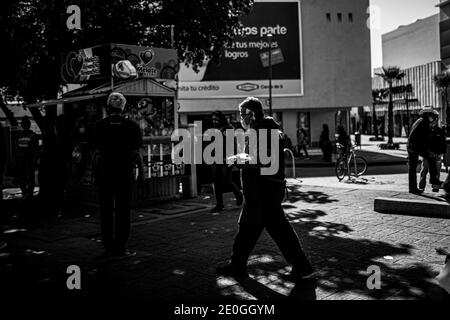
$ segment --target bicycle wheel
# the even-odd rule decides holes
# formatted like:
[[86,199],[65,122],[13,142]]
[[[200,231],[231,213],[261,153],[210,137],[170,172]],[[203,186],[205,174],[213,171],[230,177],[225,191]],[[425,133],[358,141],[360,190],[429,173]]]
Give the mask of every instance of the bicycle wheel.
[[350,171],[352,175],[360,176],[364,174],[367,170],[368,166],[367,162],[364,158],[360,156],[357,156],[355,157],[356,161],[356,171],[354,167],[355,165],[355,160],[353,159],[351,160],[350,165]]
[[340,181],[344,178],[347,173],[347,165],[345,159],[341,158],[339,159],[337,159],[335,167],[335,172],[338,179]]

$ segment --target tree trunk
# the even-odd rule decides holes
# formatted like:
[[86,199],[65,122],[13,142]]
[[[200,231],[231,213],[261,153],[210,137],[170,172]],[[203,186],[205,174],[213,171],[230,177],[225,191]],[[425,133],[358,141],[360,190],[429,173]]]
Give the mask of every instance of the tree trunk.
[[378,128],[376,114],[376,103],[374,100],[373,105],[373,114],[372,118],[373,132],[376,140],[377,138],[378,140]]
[[389,95],[388,114],[388,144],[393,144],[394,128],[394,124],[393,105],[392,86],[391,82],[389,85]]

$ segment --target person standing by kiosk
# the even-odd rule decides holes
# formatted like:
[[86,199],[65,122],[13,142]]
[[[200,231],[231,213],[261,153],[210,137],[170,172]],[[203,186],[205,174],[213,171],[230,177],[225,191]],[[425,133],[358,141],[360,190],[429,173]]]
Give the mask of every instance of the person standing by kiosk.
[[32,199],[35,185],[35,174],[37,163],[39,143],[38,138],[35,132],[31,130],[31,121],[27,116],[24,116],[21,122],[21,126],[23,130],[18,136],[16,141],[15,172],[15,179],[21,190],[23,199]]
[[143,177],[143,167],[142,160],[139,150],[143,143],[141,131],[136,123],[125,118],[122,114],[126,104],[126,98],[120,93],[112,92],[107,99],[107,117],[96,124],[95,131],[95,146],[97,150],[95,156],[96,178],[99,189],[99,204],[100,208],[102,236],[106,254],[115,257],[126,257],[136,254],[126,249],[126,244],[129,237],[131,221],[130,213],[131,207],[132,185],[134,178],[134,164],[138,165],[139,172],[138,179],[142,181]]

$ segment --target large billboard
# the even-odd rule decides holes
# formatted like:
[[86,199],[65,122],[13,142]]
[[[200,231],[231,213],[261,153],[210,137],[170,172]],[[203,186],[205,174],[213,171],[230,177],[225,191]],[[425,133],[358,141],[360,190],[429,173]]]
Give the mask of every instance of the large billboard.
[[[198,73],[182,65],[179,74],[179,99],[219,98],[244,97],[249,95],[258,96],[269,96],[269,46],[271,46],[272,54],[272,96],[298,96],[303,95],[300,1],[295,0],[290,1],[256,1],[250,14],[241,18],[242,26],[236,33],[232,44],[222,50],[221,58],[218,64],[207,61]],[[273,34],[270,41],[268,34]]]

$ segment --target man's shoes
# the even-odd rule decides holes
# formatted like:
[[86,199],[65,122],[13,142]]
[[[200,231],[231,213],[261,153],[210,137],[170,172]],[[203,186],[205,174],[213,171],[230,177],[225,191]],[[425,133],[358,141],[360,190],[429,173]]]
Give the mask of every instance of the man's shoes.
[[134,256],[136,255],[136,251],[124,250],[122,251],[117,251],[112,254],[113,259],[122,259]]
[[313,271],[312,267],[308,266],[309,267],[293,267],[290,273],[285,276],[290,280],[295,281],[305,280],[303,279],[305,279],[312,276],[314,273],[314,269]]
[[243,196],[242,192],[238,192],[240,193],[236,196],[236,204],[237,206],[241,206],[243,202]]
[[217,205],[209,212],[213,213],[217,213],[220,212],[224,210],[224,206],[222,205]]
[[217,266],[216,271],[218,275],[229,276],[243,277],[248,276],[247,272],[246,267],[242,266],[238,266],[234,264],[230,261],[225,261],[227,262],[222,263]]
[[440,189],[438,188],[433,188],[432,191],[433,192],[437,193],[437,191],[438,193]]
[[414,189],[409,189],[409,193],[416,194],[421,194],[425,191],[424,190],[416,188]]

